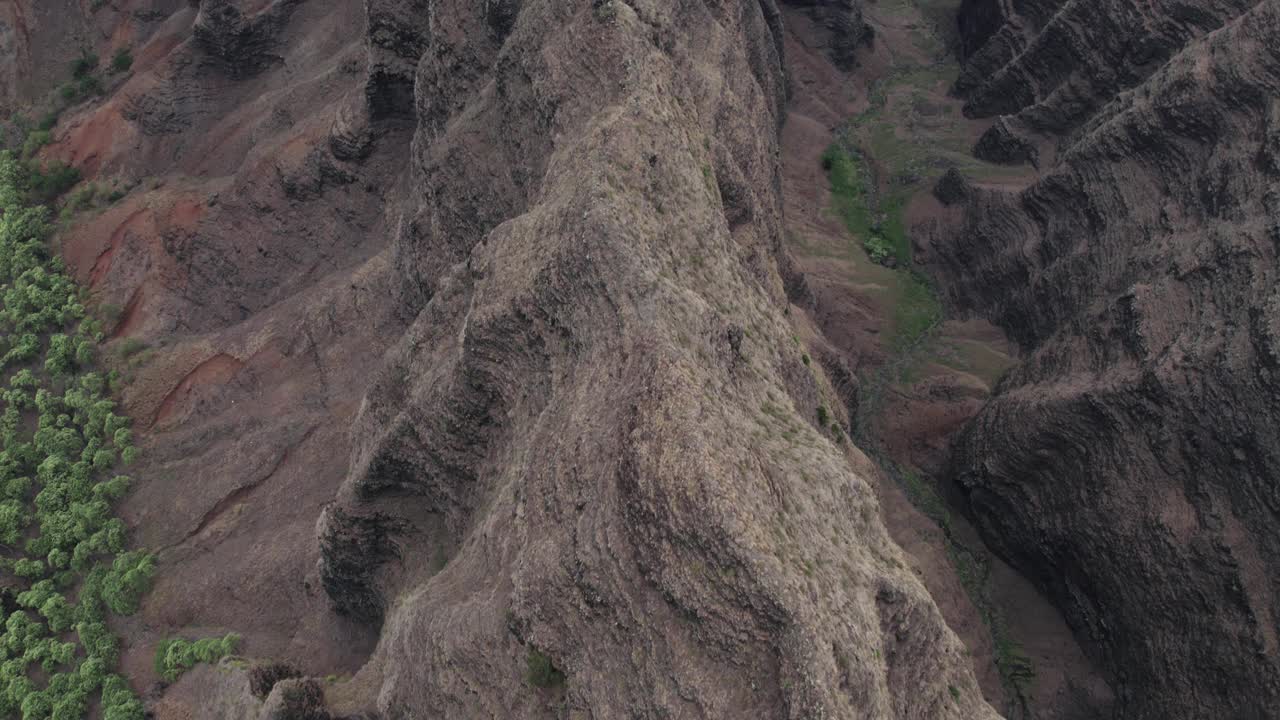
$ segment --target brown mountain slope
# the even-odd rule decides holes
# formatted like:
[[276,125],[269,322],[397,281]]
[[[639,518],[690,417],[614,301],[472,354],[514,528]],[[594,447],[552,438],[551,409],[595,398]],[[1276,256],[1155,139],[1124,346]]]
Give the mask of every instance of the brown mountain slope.
[[[870,486],[849,466],[857,454],[810,420],[818,403],[834,406],[826,379],[805,365],[791,335],[779,265],[780,211],[777,135],[785,91],[776,9],[767,4],[526,3],[509,27],[472,3],[435,3],[427,52],[416,68],[418,120],[411,183],[425,190],[409,205],[391,249],[408,297],[426,304],[381,371],[355,425],[356,452],[339,500],[321,519],[322,577],[338,609],[382,625],[382,641],[357,681],[377,687],[377,708],[388,717],[408,717],[426,707],[443,715],[542,716],[558,705],[597,717],[970,717],[988,715],[960,647],[880,526]],[[543,692],[525,685],[526,658],[545,655],[568,678],[562,690]]]
[[1059,2],[967,2],[962,18],[969,68],[958,84],[973,114],[1009,113],[1004,141],[1051,149],[1055,156],[1035,183],[1019,193],[967,188],[964,222],[928,242],[927,256],[957,306],[991,317],[1022,345],[1027,356],[965,433],[953,463],[987,537],[1054,596],[1080,635],[1113,673],[1122,718],[1264,718],[1280,707],[1280,565],[1280,454],[1277,350],[1276,252],[1280,239],[1280,168],[1275,155],[1280,84],[1280,3],[1272,1],[1187,3]]
[[[240,631],[247,656],[287,660],[309,674],[356,673],[324,688],[332,711],[406,717],[850,717],[990,717],[963,649],[881,525],[868,462],[816,410],[842,407],[829,381],[796,344],[784,286],[791,272],[782,248],[778,134],[787,90],[779,11],[771,2],[375,2],[205,1],[194,4],[123,1],[80,10],[102,31],[92,41],[102,55],[132,44],[136,65],[99,100],[67,110],[44,157],[69,160],[98,181],[136,185],[124,199],[63,236],[63,253],[114,322],[112,349],[130,381],[125,401],[143,429],[144,462],[126,511],[137,544],[159,551],[159,578],[140,615],[124,624],[126,671],[145,684],[161,636]],[[200,668],[150,698],[157,717],[270,717],[307,696],[307,683],[283,682],[264,704],[249,696],[242,671]],[[805,5],[841,63],[861,33],[860,6],[848,0]],[[544,690],[531,682],[530,665],[545,660],[568,679]]]

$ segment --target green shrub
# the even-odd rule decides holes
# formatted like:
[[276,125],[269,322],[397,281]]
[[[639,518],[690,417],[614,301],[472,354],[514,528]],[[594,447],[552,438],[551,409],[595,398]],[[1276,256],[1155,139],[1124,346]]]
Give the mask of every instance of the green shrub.
[[546,655],[535,649],[530,649],[526,660],[527,666],[527,678],[530,683],[539,688],[547,688],[556,687],[564,684],[566,680],[564,673],[555,667],[551,660]]
[[64,211],[68,214],[89,209],[95,204],[95,200],[98,193],[98,188],[96,184],[88,184],[72,193],[68,198],[64,206]]
[[882,264],[891,257],[895,257],[894,249],[890,242],[884,237],[874,232],[872,232],[867,238],[864,243],[864,247],[870,259],[874,262]]
[[168,682],[173,682],[186,671],[200,663],[214,663],[234,653],[240,639],[238,635],[231,633],[221,638],[203,638],[193,642],[182,638],[171,638],[164,640],[158,645],[154,660],[154,667],[158,675]]
[[30,172],[27,183],[31,201],[38,204],[50,202],[63,194],[80,181],[81,175],[77,168],[56,161],[43,168],[33,168]]
[[97,68],[99,61],[97,56],[85,53],[71,63],[71,74],[74,79],[81,79],[87,77]]
[[51,139],[51,134],[49,130],[34,130],[28,133],[21,149],[21,153],[24,158],[30,158],[43,147],[49,143]]
[[111,65],[114,71],[119,72],[126,72],[132,67],[133,59],[129,48],[119,48],[113,56]]
[[131,337],[123,338],[117,348],[117,352],[122,359],[126,359],[135,355],[149,347],[147,343],[137,338]]
[[100,94],[103,88],[100,77],[94,75],[86,75],[78,80],[76,88],[78,97],[84,98]]

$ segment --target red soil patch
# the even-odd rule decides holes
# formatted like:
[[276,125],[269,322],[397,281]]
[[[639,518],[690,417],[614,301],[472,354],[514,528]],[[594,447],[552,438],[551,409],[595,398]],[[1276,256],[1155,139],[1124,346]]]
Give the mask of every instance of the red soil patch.
[[48,151],[49,155],[70,165],[78,167],[85,178],[95,178],[104,158],[113,157],[113,148],[119,144],[128,144],[136,132],[133,125],[127,122],[120,113],[118,101],[113,99],[75,126]]
[[207,205],[200,197],[189,195],[175,201],[167,217],[164,229],[175,229],[194,230],[197,224],[205,215],[207,211]]
[[96,286],[110,269],[112,260],[117,250],[126,237],[126,233],[131,230],[151,219],[149,209],[143,208],[133,212],[113,231],[106,245],[97,256],[88,274],[88,285],[92,288]]
[[109,42],[109,48],[112,53],[122,48],[129,48],[132,44],[136,34],[135,28],[131,16],[126,15],[115,27],[111,35]]
[[151,428],[161,426],[186,405],[195,391],[204,386],[225,384],[246,364],[242,361],[224,353],[220,353],[200,363],[183,377],[179,382],[162,400],[149,426]]
[[183,40],[182,36],[173,33],[157,35],[147,42],[135,56],[133,68],[135,72],[152,67],[159,61],[170,54]]

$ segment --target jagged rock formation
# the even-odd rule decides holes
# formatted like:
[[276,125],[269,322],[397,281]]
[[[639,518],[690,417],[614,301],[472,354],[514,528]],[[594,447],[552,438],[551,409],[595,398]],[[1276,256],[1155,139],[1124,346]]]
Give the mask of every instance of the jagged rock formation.
[[806,8],[811,17],[830,33],[830,56],[837,66],[847,70],[852,69],[856,62],[856,52],[858,47],[870,39],[872,33],[863,18],[862,0],[794,0],[785,4]]
[[[782,310],[777,143],[785,85],[775,10],[769,2],[739,4],[533,1],[514,7],[458,1],[431,2],[428,27],[387,25],[409,15],[410,3],[378,5],[379,36],[422,45],[413,80],[417,126],[410,185],[392,246],[400,308],[417,317],[387,357],[361,408],[349,478],[321,522],[321,572],[336,608],[381,625],[382,640],[358,679],[374,688],[382,716],[547,716],[555,703],[603,717],[990,717],[959,646],[883,531],[870,487],[826,429],[802,421],[819,402],[839,406],[829,381],[802,362]],[[525,683],[526,658],[537,655],[568,677],[565,687],[542,690]],[[378,92],[369,102],[391,106],[401,91]],[[857,7],[846,1],[829,10],[846,19]],[[374,62],[373,78],[387,78],[386,62]]]
[[1280,706],[1280,415],[1277,254],[1280,243],[1280,178],[1275,157],[1280,67],[1280,4],[1274,0],[1143,3],[1046,0],[1019,3],[967,1],[960,17],[969,64],[957,85],[973,115],[1009,114],[1024,126],[1059,137],[1056,158],[1035,183],[1016,193],[971,187],[963,225],[934,237],[924,253],[957,307],[991,317],[1021,344],[1027,356],[961,438],[953,468],[982,527],[1000,551],[1044,586],[1113,675],[1120,718],[1264,718]]
[[245,3],[234,0],[200,0],[198,13],[193,28],[193,37],[200,48],[211,57],[222,63],[224,72],[233,79],[240,79],[256,74],[269,64],[282,60],[274,51],[278,41],[278,37],[293,10],[302,0],[274,0],[255,12],[247,13],[238,6]]
[[1220,27],[1258,3],[1254,0],[1163,0],[1138,6],[1127,2],[1100,2],[1085,0],[1028,0],[1024,2],[1004,2],[997,0],[964,0],[958,13],[966,62],[955,89],[966,97],[965,113],[979,117],[1013,113],[1029,128],[1042,132],[1066,133],[1091,117],[1102,105],[1122,91],[1142,83],[1194,40]]
[[951,168],[936,182],[933,188],[933,194],[943,205],[949,207],[963,202],[970,197],[973,189],[968,180],[955,168]]
[[1037,147],[1023,134],[1014,129],[1012,120],[1002,115],[980,138],[973,148],[973,156],[990,162],[1008,165],[1029,164],[1036,167],[1039,163],[1039,152]]
[[414,108],[414,75],[418,60],[427,47],[432,3],[427,0],[370,0],[366,3],[368,62],[368,78],[365,92],[371,114],[378,119],[396,116],[412,117]]
[[[123,0],[96,9],[98,56],[131,46],[135,62],[103,96],[66,110],[44,155],[131,191],[61,239],[69,266],[110,318],[110,356],[132,379],[124,395],[145,449],[127,514],[135,543],[158,552],[158,581],[138,617],[124,622],[123,672],[145,684],[158,636],[238,630],[246,655],[288,663],[287,673],[201,667],[149,700],[156,717],[551,717],[589,709],[594,717],[778,717],[991,718],[962,647],[882,526],[866,459],[831,427],[856,400],[856,380],[836,356],[805,362],[787,302],[777,141],[787,94],[780,13],[771,0],[741,3],[537,0],[445,1]],[[858,1],[800,3],[828,35],[823,45],[844,64],[864,34]],[[358,671],[353,680],[322,684],[306,677]],[[819,406],[839,416],[817,424]]]

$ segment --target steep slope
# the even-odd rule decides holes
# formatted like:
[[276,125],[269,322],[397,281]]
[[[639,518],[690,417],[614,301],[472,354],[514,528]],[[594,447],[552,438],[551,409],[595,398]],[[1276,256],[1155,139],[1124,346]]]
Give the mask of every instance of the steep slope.
[[[795,277],[783,252],[778,137],[787,92],[780,13],[770,0],[744,4],[542,0],[519,2],[206,0],[196,3],[123,0],[89,9],[89,45],[104,58],[132,45],[134,66],[99,98],[66,108],[41,159],[72,162],[92,181],[131,188],[121,200],[70,218],[61,251],[112,327],[110,350],[129,382],[125,399],[139,426],[144,459],[125,511],[138,544],[158,551],[158,580],[139,617],[125,624],[125,668],[142,690],[153,680],[152,652],[162,636],[240,632],[246,656],[284,660],[313,676],[356,672],[344,682],[280,681],[263,702],[244,671],[199,669],[149,697],[157,718],[274,716],[301,703],[388,717],[546,717],[586,710],[599,717],[991,717],[962,648],[880,522],[870,463],[843,438],[848,426],[835,390],[797,345],[785,290]],[[847,66],[864,27],[857,1],[797,3],[828,34],[832,57]]]
[[[964,717],[989,716],[962,651],[880,525],[871,487],[850,465],[858,454],[808,419],[832,391],[792,342],[779,263],[780,211],[777,139],[785,93],[777,10],[769,3],[736,5],[526,2],[509,25],[469,2],[432,3],[427,48],[415,75],[418,121],[411,184],[420,191],[406,208],[392,247],[407,307],[426,304],[388,358],[361,410],[351,471],[338,502],[321,517],[322,578],[338,610],[381,626],[382,640],[357,681],[376,687],[377,709],[388,718],[409,717],[426,709],[448,715],[542,717],[559,705],[599,717]],[[522,681],[533,658],[542,658],[567,677],[562,689],[542,691]]]
[[[136,544],[157,553],[156,585],[125,628],[124,669],[142,691],[155,682],[152,655],[161,638],[239,632],[247,656],[286,658],[308,673],[352,673],[375,643],[376,634],[331,614],[316,571],[315,520],[342,480],[349,444],[347,433],[380,352],[403,328],[391,291],[393,272],[386,256],[385,205],[396,196],[409,133],[361,123],[363,115],[346,113],[348,98],[364,99],[365,37],[346,30],[363,25],[363,8],[343,3],[150,3],[138,0],[103,6],[94,12],[96,54],[106,59],[131,46],[133,67],[107,87],[107,95],[65,108],[42,158],[73,163],[95,184],[121,188],[123,198],[68,216],[60,250],[78,279],[89,288],[110,337],[105,354],[127,380],[123,397],[139,431],[138,487],[122,508]],[[369,158],[362,165],[342,159],[330,147],[352,148]],[[189,707],[171,717],[198,717]]]
[[933,187],[949,166],[993,184],[1023,185],[1030,171],[975,160],[968,152],[991,120],[964,118],[960,100],[948,95],[960,68],[950,44],[959,0],[869,4],[864,14],[876,40],[860,51],[858,71],[847,75],[832,68],[827,44],[799,12],[784,8],[792,93],[782,140],[787,247],[804,276],[804,308],[813,325],[799,331],[814,360],[836,379],[853,422],[854,443],[874,457],[884,470],[877,488],[889,533],[904,549],[950,625],[962,637],[988,702],[1011,718],[1074,719],[1110,716],[1111,692],[1051,602],[985,547],[942,477],[953,437],[982,408],[1003,371],[1013,363],[1004,334],[981,319],[946,318],[911,262],[911,241],[960,211],[940,204]]
[[59,74],[81,49],[92,42],[88,36],[88,20],[79,10],[78,3],[71,0],[38,1],[34,0],[14,0],[0,5],[0,118],[5,118],[27,106],[37,97],[50,90],[61,80]]
[[1053,150],[1053,157],[1034,184],[1016,193],[953,180],[951,200],[964,208],[963,221],[937,233],[922,249],[955,306],[990,317],[1021,345],[1027,355],[963,435],[952,466],[988,539],[1054,596],[1080,636],[1112,672],[1121,718],[1261,718],[1280,705],[1280,522],[1277,351],[1280,305],[1275,290],[1280,224],[1280,168],[1275,151],[1280,122],[1280,2],[1201,2],[967,2],[960,17],[968,68],[957,84],[971,114],[1009,113],[996,131],[1010,141]]

